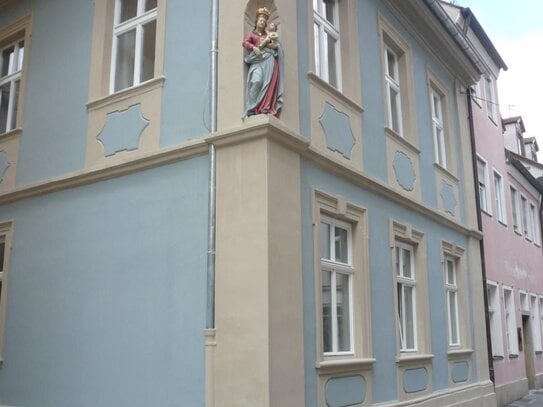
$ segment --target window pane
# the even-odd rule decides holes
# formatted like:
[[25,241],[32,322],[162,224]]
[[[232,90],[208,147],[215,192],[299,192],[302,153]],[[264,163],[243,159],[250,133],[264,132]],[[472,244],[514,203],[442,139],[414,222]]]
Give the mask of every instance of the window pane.
[[7,129],[12,130],[16,127],[16,122],[17,110],[19,94],[20,82],[20,80],[18,80],[13,83],[13,93],[14,91],[13,100],[12,113],[10,119],[9,128]]
[[327,39],[327,45],[328,67],[328,74],[329,78],[328,81],[332,86],[336,87],[338,86],[337,81],[337,71],[336,50],[337,40],[330,35],[326,33]]
[[0,87],[0,133],[5,133],[8,129],[8,116],[9,102],[11,82],[8,82]]
[[325,14],[326,20],[330,22],[333,25],[335,25],[335,18],[334,14],[335,2],[337,0],[324,0],[325,8]]
[[400,267],[400,249],[397,245],[395,248],[396,270],[396,275],[399,276],[401,272]]
[[331,259],[330,248],[330,225],[326,223],[322,222],[321,223],[321,258],[329,260]]
[[322,313],[323,335],[323,352],[332,352],[332,330],[331,287],[331,272],[323,270],[322,273]]
[[415,337],[414,314],[414,287],[404,286],[405,314],[405,339],[406,349],[415,349]]
[[387,74],[393,79],[397,81],[396,68],[396,58],[394,54],[388,49],[386,50],[387,64]]
[[396,90],[389,86],[390,98],[391,120],[390,125],[393,130],[399,133],[400,128],[399,115],[399,94]]
[[156,8],[157,6],[157,0],[146,0],[145,5],[145,11],[148,11]]
[[335,229],[335,260],[344,263],[348,263],[348,247],[347,230],[336,226]]
[[336,273],[336,292],[338,339],[338,351],[350,351],[350,303],[348,282],[349,280],[349,276],[344,274]]
[[449,304],[450,326],[450,339],[452,345],[458,343],[457,317],[457,315],[456,292],[452,291],[448,291],[449,299]]
[[4,258],[5,246],[5,242],[1,241],[0,242],[0,272],[3,272],[4,270]]
[[138,0],[119,0],[120,6],[119,22],[123,22],[136,16],[137,14],[137,8]]
[[405,249],[401,249],[402,253],[402,275],[407,278],[413,278],[411,267],[411,253],[409,250]]
[[15,48],[16,47],[12,46],[2,50],[2,54],[1,77],[7,76],[8,75],[14,72],[14,56]]
[[156,20],[152,21],[147,24],[143,25],[143,45],[141,67],[141,74],[140,81],[143,82],[153,78],[154,76],[155,48],[156,28]]
[[316,24],[314,24],[314,38],[315,60],[315,64],[316,74],[320,76],[322,76],[321,69],[321,56],[320,58],[321,53],[320,40],[319,26]]
[[133,86],[135,50],[135,45],[136,31],[132,30],[118,36],[117,45],[116,70],[115,81],[115,91]]
[[455,285],[456,281],[455,283],[454,263],[450,260],[448,260],[446,261],[447,269],[447,284],[454,285]]
[[18,53],[17,70],[18,71],[22,70],[24,55],[24,41],[20,41],[18,45],[19,47]]

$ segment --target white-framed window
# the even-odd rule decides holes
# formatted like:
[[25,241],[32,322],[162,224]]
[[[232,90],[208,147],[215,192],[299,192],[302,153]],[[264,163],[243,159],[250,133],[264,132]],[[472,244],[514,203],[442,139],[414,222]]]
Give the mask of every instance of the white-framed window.
[[489,194],[489,179],[488,166],[486,160],[479,156],[477,156],[477,168],[478,184],[480,204],[481,210],[487,213],[491,213]]
[[497,121],[496,114],[496,101],[494,87],[494,83],[491,77],[485,77],[485,96],[486,102],[487,114],[490,119],[495,122]]
[[385,83],[386,115],[387,127],[391,129],[401,136],[403,135],[402,120],[401,92],[400,83],[399,59],[397,53],[389,46],[385,44],[384,51],[384,57],[385,69],[384,73]]
[[24,57],[24,38],[20,37],[15,41],[3,47],[0,51],[0,133],[4,133],[12,130],[16,128],[16,123],[18,108]]
[[480,107],[482,107],[482,98],[481,86],[481,82],[480,80],[471,86],[472,96],[472,100]]
[[540,228],[538,222],[538,218],[537,211],[535,205],[530,202],[529,207],[529,217],[530,229],[532,233],[532,239],[535,244],[540,245],[541,241],[540,240]]
[[443,105],[442,101],[443,97],[436,89],[432,88],[430,90],[430,98],[432,122],[432,128],[434,141],[435,161],[444,168],[447,168],[447,158],[445,134],[443,114]]
[[400,352],[412,352],[417,351],[417,323],[416,319],[417,315],[416,298],[416,276],[414,256],[414,251],[412,246],[397,241],[395,249],[395,262],[396,276],[398,325],[400,340]]
[[518,341],[516,319],[514,299],[512,288],[507,287],[503,286],[503,293],[505,313],[505,317],[506,331],[508,351],[509,355],[518,355],[519,352]]
[[372,344],[371,331],[371,310],[368,249],[367,240],[367,224],[366,209],[347,202],[342,197],[335,197],[314,189],[313,194],[313,214],[315,259],[316,319],[316,349],[317,367],[320,373],[325,374],[329,368],[338,368],[339,364],[350,359],[365,360],[371,365]]
[[154,78],[155,74],[157,0],[115,0],[113,36],[110,83],[110,94],[134,86]]
[[543,351],[542,342],[541,331],[541,327],[540,325],[541,321],[539,303],[538,296],[532,293],[530,296],[531,307],[530,320],[534,349],[537,353]]
[[521,211],[521,218],[523,234],[526,239],[531,241],[532,239],[532,233],[531,224],[529,221],[528,200],[525,196],[521,194],[520,197],[521,203],[520,207]]
[[530,310],[528,296],[527,292],[523,291],[524,290],[519,290],[519,295],[520,309],[522,312],[529,313]]
[[511,204],[513,221],[513,225],[514,231],[518,234],[522,234],[521,228],[521,224],[520,215],[521,213],[519,205],[519,194],[517,190],[512,186],[510,186]]
[[448,326],[449,346],[456,346],[460,345],[459,305],[457,275],[457,270],[456,259],[450,256],[445,256],[444,267],[444,274],[447,309]]
[[491,335],[492,353],[494,358],[503,358],[504,354],[502,334],[501,305],[499,293],[497,284],[489,281],[487,281],[487,290],[488,308],[490,328]]
[[507,224],[505,205],[504,187],[503,178],[500,173],[494,170],[494,182],[495,202],[496,214],[498,221],[503,224]]
[[7,283],[9,267],[9,259],[11,243],[12,226],[12,222],[7,222],[3,223],[0,223],[0,360],[3,360],[3,353],[4,333],[6,310],[7,288]]
[[314,36],[315,64],[316,74],[322,79],[341,91],[341,67],[339,13],[339,7],[338,0],[313,0],[313,22]]
[[320,224],[321,247],[322,297],[322,315],[323,347],[324,354],[353,353],[353,277],[354,269],[352,263],[352,233],[350,224],[327,217],[322,217]]

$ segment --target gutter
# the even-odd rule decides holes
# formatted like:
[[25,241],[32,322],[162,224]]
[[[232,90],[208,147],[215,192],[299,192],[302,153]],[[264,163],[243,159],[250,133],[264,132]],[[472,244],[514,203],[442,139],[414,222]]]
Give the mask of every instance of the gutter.
[[441,6],[438,0],[424,0],[424,2],[431,10],[440,21],[444,27],[449,33],[475,66],[476,66],[480,74],[484,73],[486,70],[484,65],[479,56],[474,51],[460,30]]

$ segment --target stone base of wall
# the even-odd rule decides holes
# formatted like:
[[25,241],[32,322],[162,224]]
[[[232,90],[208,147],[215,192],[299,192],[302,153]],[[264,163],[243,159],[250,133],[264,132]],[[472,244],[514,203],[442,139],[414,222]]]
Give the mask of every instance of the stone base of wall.
[[535,380],[535,385],[537,389],[539,389],[543,388],[543,373],[536,375]]
[[416,399],[388,404],[384,404],[383,407],[402,407],[406,406],[427,407],[496,407],[496,394],[495,396],[492,382],[486,381],[462,387],[451,388],[443,392],[438,392]]
[[[500,407],[504,406],[522,397],[528,393],[528,382],[527,378],[523,378],[516,381],[496,386],[495,389],[497,400],[497,406]],[[543,377],[540,376],[536,379],[536,383],[543,381]]]

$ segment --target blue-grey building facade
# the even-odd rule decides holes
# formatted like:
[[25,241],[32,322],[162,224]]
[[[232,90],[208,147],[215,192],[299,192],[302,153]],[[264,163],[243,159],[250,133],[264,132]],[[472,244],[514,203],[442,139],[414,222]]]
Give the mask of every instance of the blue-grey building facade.
[[[0,1],[0,48],[2,52],[0,127],[0,247],[3,251],[0,305],[0,405],[15,407],[102,406],[395,406],[496,405],[488,374],[481,265],[465,89],[480,77],[480,63],[439,3],[434,1],[318,0],[205,1],[188,4],[176,0],[18,1]],[[242,119],[247,72],[241,42],[262,7],[267,7],[267,22],[276,22],[284,58],[284,104],[279,116],[257,115]]]

